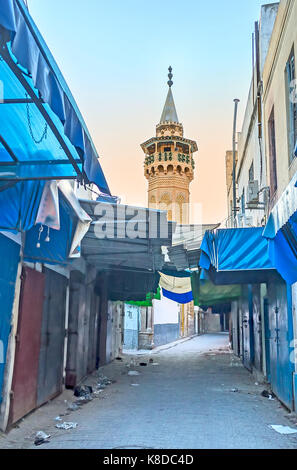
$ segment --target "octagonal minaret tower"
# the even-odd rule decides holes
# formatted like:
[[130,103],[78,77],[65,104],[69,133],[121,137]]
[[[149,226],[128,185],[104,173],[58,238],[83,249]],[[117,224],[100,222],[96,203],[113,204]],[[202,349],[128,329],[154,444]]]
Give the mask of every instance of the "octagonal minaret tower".
[[168,220],[173,220],[180,224],[189,224],[189,209],[190,195],[189,186],[194,177],[194,170],[195,166],[193,155],[198,149],[197,142],[184,138],[184,134],[183,125],[179,122],[172,93],[172,68],[169,66],[168,83],[169,89],[164,107],[159,124],[156,127],[156,136],[143,143],[141,146],[145,154],[144,173],[148,181],[148,208],[168,210]]

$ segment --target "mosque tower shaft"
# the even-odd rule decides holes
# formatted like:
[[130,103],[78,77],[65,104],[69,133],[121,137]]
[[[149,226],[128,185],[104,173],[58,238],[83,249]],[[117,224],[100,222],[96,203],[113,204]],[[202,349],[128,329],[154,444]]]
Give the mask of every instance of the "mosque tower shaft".
[[183,125],[179,122],[172,93],[172,68],[169,66],[168,83],[169,89],[159,124],[156,127],[156,136],[143,143],[141,146],[145,154],[144,169],[145,176],[148,181],[148,207],[154,209],[168,210],[168,220],[176,221],[179,224],[189,224],[190,183],[194,178],[194,170],[195,166],[193,155],[198,149],[197,142],[184,138],[184,134]]

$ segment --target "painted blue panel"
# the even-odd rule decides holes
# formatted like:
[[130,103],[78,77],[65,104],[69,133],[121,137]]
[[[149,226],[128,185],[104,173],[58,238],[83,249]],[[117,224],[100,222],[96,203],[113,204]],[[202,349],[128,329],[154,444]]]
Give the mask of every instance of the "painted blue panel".
[[134,330],[126,329],[124,331],[124,349],[131,350],[137,350],[138,348],[138,330]]
[[11,326],[11,319],[12,311],[15,289],[15,285],[20,252],[20,246],[11,240],[1,234],[0,235],[0,257],[1,261],[0,266],[0,303],[1,307],[0,312],[0,403],[2,400],[2,392],[6,359],[6,357],[8,342]]
[[295,365],[293,361],[291,361],[290,355],[291,349],[290,349],[293,338],[292,300],[292,293],[290,285],[287,284],[286,289],[284,285],[282,292],[282,299],[280,305],[280,309],[278,317],[278,344],[277,342],[278,350],[278,391],[281,401],[291,409],[293,409],[293,376]]
[[294,408],[296,412],[297,404],[297,373],[294,372],[293,377],[294,394],[294,400],[295,406]]
[[294,363],[290,359],[291,348],[293,337],[292,304],[291,297],[291,287],[285,283],[277,283],[268,286],[269,308],[269,313],[270,365],[270,371],[271,385],[274,392],[278,397],[289,409],[293,410],[293,383]]
[[179,339],[179,323],[175,324],[155,324],[154,327],[154,345],[157,346],[168,344],[175,341]]
[[138,343],[139,323],[140,307],[128,304],[125,304],[124,328],[124,349],[138,349]]

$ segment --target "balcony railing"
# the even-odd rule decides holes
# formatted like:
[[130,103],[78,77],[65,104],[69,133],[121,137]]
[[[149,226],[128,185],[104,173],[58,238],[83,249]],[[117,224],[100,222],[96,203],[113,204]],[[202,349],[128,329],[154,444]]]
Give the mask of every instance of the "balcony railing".
[[[169,162],[173,161],[174,155],[172,152],[158,152],[158,153],[150,155],[146,155],[145,160],[145,165],[147,166],[156,162]],[[195,166],[195,163],[193,157],[192,159],[190,155],[179,153],[178,152],[177,157],[178,162],[183,163],[191,164],[191,165],[194,170]]]

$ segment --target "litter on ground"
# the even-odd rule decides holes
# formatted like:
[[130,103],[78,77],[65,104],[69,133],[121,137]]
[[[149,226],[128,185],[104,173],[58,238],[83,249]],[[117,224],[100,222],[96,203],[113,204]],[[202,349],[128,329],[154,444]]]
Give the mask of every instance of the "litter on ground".
[[130,376],[137,376],[141,374],[137,371],[129,371],[128,374]]
[[262,397],[267,398],[270,400],[272,400],[276,397],[275,396],[273,393],[266,390],[264,390],[261,394]]
[[269,425],[270,428],[274,430],[278,433],[284,435],[296,434],[297,433],[297,429],[292,428],[288,426],[278,425]]
[[77,423],[71,422],[64,422],[61,424],[56,424],[56,428],[61,429],[67,430],[71,429],[75,429],[78,425]]
[[83,397],[92,394],[92,390],[93,391],[91,386],[81,385],[83,386],[79,386],[75,387],[74,392],[74,396],[79,397]]
[[37,446],[41,445],[41,444],[49,442],[50,435],[48,435],[44,432],[42,431],[38,431],[40,432],[37,432],[35,437],[34,444]]
[[73,402],[74,403],[68,403],[67,410],[73,411],[77,411],[79,409],[79,405],[78,404]]

